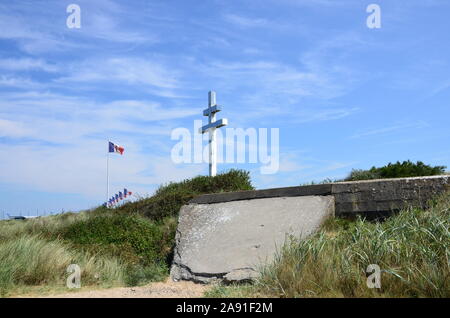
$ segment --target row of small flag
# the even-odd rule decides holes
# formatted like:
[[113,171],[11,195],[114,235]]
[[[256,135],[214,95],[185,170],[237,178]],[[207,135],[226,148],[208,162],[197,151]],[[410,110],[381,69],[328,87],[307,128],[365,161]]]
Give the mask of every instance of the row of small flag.
[[123,192],[121,191],[120,191],[108,200],[108,202],[105,202],[104,205],[108,207],[114,206],[116,204],[120,202],[120,200],[122,200],[132,195],[132,192],[127,190],[126,187]]

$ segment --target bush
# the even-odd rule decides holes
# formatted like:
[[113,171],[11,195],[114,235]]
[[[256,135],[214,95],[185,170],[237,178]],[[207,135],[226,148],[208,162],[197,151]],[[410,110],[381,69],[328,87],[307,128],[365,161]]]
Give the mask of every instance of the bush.
[[177,216],[181,206],[187,203],[196,196],[201,194],[236,191],[246,190],[250,190],[254,189],[250,182],[249,172],[241,170],[235,170],[233,169],[228,172],[220,174],[214,177],[204,176],[199,176],[176,183],[170,183],[159,188],[152,197],[129,203],[118,208],[119,211],[126,213],[139,213],[144,215],[152,220],[160,220],[166,217],[173,216]]
[[346,181],[368,180],[371,179],[394,178],[409,177],[428,176],[444,174],[446,167],[444,166],[434,166],[427,165],[420,161],[414,163],[408,160],[401,163],[398,160],[395,164],[390,163],[387,165],[379,168],[373,167],[369,170],[364,170],[354,169],[350,174],[345,180]]
[[96,215],[88,219],[76,222],[63,229],[60,233],[61,237],[72,242],[77,246],[83,247],[84,246],[101,248],[102,246],[108,248],[109,252],[122,258],[128,263],[133,264],[138,263],[146,265],[152,264],[156,262],[164,262],[170,252],[173,240],[175,230],[174,225],[168,226],[163,222],[158,224],[150,221],[139,215],[131,215],[117,214],[115,215]]
[[158,262],[160,263],[155,263],[146,266],[138,265],[129,266],[125,278],[125,284],[128,286],[137,286],[145,284],[149,282],[162,281],[167,277],[168,271],[167,265],[164,263]]

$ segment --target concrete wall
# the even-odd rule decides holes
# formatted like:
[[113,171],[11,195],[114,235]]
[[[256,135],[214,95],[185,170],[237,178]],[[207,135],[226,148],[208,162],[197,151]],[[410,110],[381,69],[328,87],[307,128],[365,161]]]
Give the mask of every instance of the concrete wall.
[[373,180],[365,181],[345,182],[332,184],[332,194],[335,198],[336,205],[335,212],[337,216],[350,217],[359,214],[371,217],[375,217],[387,215],[409,206],[425,208],[429,200],[433,199],[436,195],[450,189],[450,176],[433,176],[431,177],[423,177]]
[[187,205],[181,207],[176,237],[176,244],[171,272],[172,280],[189,280],[206,283],[218,280],[228,282],[249,280],[256,277],[259,266],[272,260],[277,249],[283,245],[288,234],[301,239],[315,232],[326,218],[334,215],[344,217],[353,217],[359,214],[375,218],[387,215],[409,206],[425,207],[428,200],[450,188],[450,176],[427,177],[345,182],[307,186],[204,195],[195,198]]
[[334,196],[298,196],[290,197],[265,198],[206,204],[199,204],[193,203],[183,206],[180,213],[176,237],[176,244],[171,272],[172,280],[188,280],[205,283],[221,280],[230,282],[248,280],[254,278],[258,273],[259,266],[272,261],[277,249],[282,247],[287,236],[291,235],[297,238],[304,238],[317,231],[325,220],[334,215]]
[[336,216],[347,217],[352,217],[358,214],[362,214],[368,217],[375,217],[387,215],[398,210],[409,206],[426,207],[426,203],[436,195],[450,189],[450,175],[407,178],[386,179],[332,183],[328,184],[269,189],[204,195],[194,198],[190,203],[205,204],[262,198],[316,195],[324,196],[331,195],[335,197],[335,212]]

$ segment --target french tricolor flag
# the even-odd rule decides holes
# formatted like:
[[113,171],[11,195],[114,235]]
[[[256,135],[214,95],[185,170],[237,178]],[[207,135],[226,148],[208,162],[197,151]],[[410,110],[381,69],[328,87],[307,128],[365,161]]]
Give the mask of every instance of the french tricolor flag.
[[127,190],[125,187],[124,191],[124,195],[125,199],[128,195],[131,196],[132,194],[132,192]]
[[111,142],[109,142],[109,153],[120,153],[118,154],[123,155],[124,151],[124,147],[117,145]]

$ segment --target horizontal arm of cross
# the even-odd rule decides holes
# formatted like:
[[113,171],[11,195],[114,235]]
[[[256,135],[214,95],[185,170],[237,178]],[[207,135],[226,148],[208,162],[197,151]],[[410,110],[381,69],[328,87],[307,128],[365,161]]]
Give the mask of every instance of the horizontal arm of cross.
[[199,133],[203,134],[204,133],[210,129],[213,128],[219,128],[227,125],[228,123],[227,119],[225,118],[216,121],[210,124],[204,126],[199,129]]
[[208,115],[213,114],[222,110],[221,106],[217,105],[210,107],[204,110],[203,112],[203,116],[210,116]]

